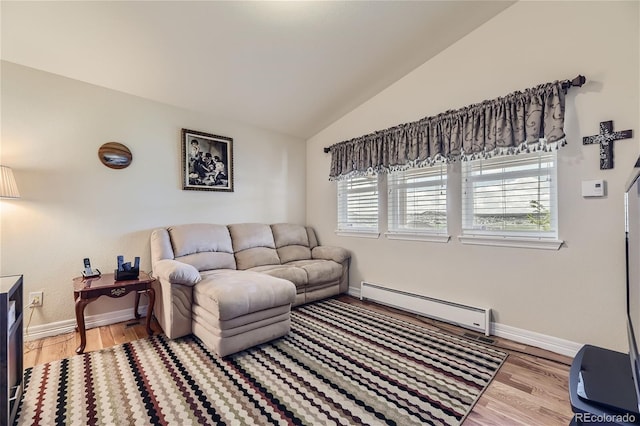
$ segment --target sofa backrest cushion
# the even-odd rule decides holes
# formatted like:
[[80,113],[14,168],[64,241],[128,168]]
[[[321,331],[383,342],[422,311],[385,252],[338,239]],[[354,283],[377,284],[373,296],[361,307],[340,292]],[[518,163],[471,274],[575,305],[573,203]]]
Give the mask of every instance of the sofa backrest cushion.
[[243,270],[265,265],[277,265],[281,263],[276,248],[271,228],[268,224],[248,223],[234,224],[228,226],[229,232],[231,236],[237,268]]
[[311,252],[307,230],[304,226],[286,223],[271,225],[275,244],[280,260],[283,264],[293,261],[311,259]]
[[313,228],[307,225],[306,230],[308,236],[309,244],[309,248],[312,249],[318,246],[319,244],[317,240],[317,237]]
[[213,224],[187,224],[174,226],[167,228],[173,249],[175,259],[193,266],[200,271],[214,269],[236,269],[236,264],[230,234],[226,226]]
[[174,255],[170,237],[166,228],[157,228],[152,231],[150,239],[151,259],[153,266],[158,260],[170,259],[174,259]]

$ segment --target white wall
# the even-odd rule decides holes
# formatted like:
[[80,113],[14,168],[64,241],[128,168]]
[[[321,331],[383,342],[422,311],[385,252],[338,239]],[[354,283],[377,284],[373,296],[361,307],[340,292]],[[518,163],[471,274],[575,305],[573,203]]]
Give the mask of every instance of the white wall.
[[[314,225],[323,243],[341,245],[353,251],[351,286],[357,286],[364,280],[403,290],[467,304],[494,308],[494,322],[575,342],[589,343],[626,351],[623,186],[639,153],[638,136],[615,143],[615,169],[600,171],[597,146],[582,146],[582,137],[598,133],[599,121],[614,120],[614,130],[633,129],[636,136],[640,132],[638,84],[639,66],[638,2],[519,2],[312,138],[307,143],[307,222]],[[450,229],[452,240],[446,244],[387,240],[383,237],[376,240],[336,236],[336,184],[328,181],[330,154],[324,154],[322,148],[341,141],[471,104],[550,81],[575,77],[578,73],[587,76],[587,85],[570,90],[568,97],[565,128],[569,145],[559,150],[559,230],[565,245],[558,251],[462,245],[456,237],[459,233],[459,212],[450,213],[457,220]],[[589,200],[581,197],[581,180],[604,179],[608,182],[608,197]],[[454,165],[450,171],[459,182],[459,165]]]
[[[150,269],[149,234],[154,227],[193,222],[227,223],[250,222],[284,222],[305,223],[305,143],[299,139],[180,109],[5,62],[2,62],[2,147],[0,164],[13,167],[22,198],[18,200],[0,200],[1,232],[0,274],[24,274],[25,292],[44,289],[44,307],[35,311],[31,325],[52,323],[75,318],[71,280],[81,274],[83,257],[91,257],[92,265],[104,272],[112,272],[119,254],[132,261],[134,256],[140,256],[143,270]],[[181,128],[233,137],[236,192],[183,191],[181,186],[180,159]],[[110,140],[127,145],[133,154],[133,162],[127,169],[115,170],[102,166],[97,154],[99,147]],[[132,307],[132,294],[122,299],[103,298],[86,308],[87,315]]]

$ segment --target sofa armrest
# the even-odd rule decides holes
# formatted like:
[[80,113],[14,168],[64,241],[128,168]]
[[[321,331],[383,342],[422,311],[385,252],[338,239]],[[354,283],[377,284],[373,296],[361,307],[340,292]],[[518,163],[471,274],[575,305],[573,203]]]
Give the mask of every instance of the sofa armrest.
[[346,260],[350,258],[350,253],[345,249],[340,247],[332,246],[317,246],[312,249],[311,255],[313,259],[317,259],[332,260],[338,263],[342,264]]
[[199,282],[202,278],[198,270],[194,266],[171,259],[164,259],[155,262],[153,266],[153,272],[154,277],[162,279],[174,284],[180,284],[188,286],[192,286]]

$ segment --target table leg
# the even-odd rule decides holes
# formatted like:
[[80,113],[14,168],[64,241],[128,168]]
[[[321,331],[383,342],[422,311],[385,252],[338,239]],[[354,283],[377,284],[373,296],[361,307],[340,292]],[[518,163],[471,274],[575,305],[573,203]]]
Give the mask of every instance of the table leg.
[[[154,333],[153,332],[151,328],[151,322],[153,311],[154,304],[155,300],[155,292],[153,288],[149,288],[147,291],[148,297],[148,305],[146,317],[146,327],[148,335],[152,335]],[[136,313],[137,311],[137,306],[136,308]]]
[[135,296],[134,315],[136,319],[140,319],[141,315],[140,315],[138,310],[139,306],[140,296],[140,292],[136,290],[135,295]]
[[86,331],[84,317],[84,310],[87,305],[95,299],[82,299],[78,297],[76,300],[75,307],[77,326],[78,330],[80,333],[81,342],[76,351],[77,354],[82,354],[86,346]]
[[[79,296],[79,292],[74,291],[74,295],[73,298],[74,302],[76,302]],[[76,322],[75,330],[76,332],[79,331],[78,324],[78,322]]]

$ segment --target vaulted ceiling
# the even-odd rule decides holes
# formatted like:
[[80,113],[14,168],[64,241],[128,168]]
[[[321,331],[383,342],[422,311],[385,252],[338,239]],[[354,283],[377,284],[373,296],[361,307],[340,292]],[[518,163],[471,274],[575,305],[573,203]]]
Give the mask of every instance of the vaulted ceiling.
[[503,1],[348,1],[313,2],[178,1],[36,2],[2,0],[0,4],[1,24],[1,59],[11,62],[168,104],[307,139],[471,32],[514,3]]

